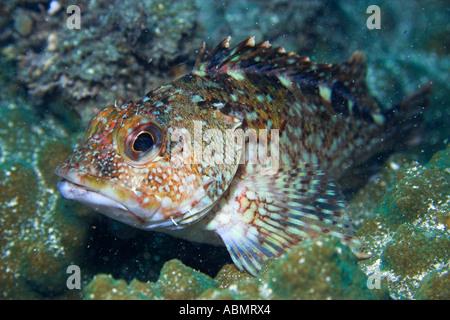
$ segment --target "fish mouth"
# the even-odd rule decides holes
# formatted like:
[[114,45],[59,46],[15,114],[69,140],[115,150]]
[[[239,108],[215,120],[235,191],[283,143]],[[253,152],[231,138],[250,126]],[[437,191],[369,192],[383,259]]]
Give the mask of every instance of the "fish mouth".
[[57,183],[57,187],[62,196],[67,199],[78,201],[111,218],[133,226],[138,226],[144,223],[143,219],[134,214],[134,213],[121,203],[99,192],[88,187],[69,180],[65,177]]

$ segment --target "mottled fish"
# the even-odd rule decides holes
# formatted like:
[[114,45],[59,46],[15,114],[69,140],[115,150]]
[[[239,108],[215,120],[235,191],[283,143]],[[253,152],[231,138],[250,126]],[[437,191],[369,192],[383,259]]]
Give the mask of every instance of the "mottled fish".
[[[391,109],[384,111],[374,97],[370,96],[365,83],[366,70],[364,54],[356,52],[346,62],[333,64],[313,63],[308,59],[272,46],[266,41],[256,44],[253,36],[230,49],[228,37],[207,54],[204,44],[192,72],[152,91],[139,101],[106,107],[92,119],[87,129],[84,142],[55,172],[64,179],[57,186],[64,197],[79,201],[114,219],[141,229],[162,231],[192,241],[226,246],[236,266],[255,275],[266,259],[279,256],[304,239],[326,234],[338,237],[361,257],[360,243],[354,235],[352,224],[346,211],[346,203],[336,180],[370,156],[391,147],[414,130],[418,125],[430,91],[429,85],[425,85]],[[232,140],[231,148],[226,144]]]

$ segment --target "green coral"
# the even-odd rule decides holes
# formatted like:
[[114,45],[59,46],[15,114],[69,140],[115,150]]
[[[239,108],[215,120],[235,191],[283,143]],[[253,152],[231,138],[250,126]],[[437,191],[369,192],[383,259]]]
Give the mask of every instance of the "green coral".
[[421,282],[420,286],[417,290],[415,296],[416,299],[425,300],[450,300],[450,267],[448,266],[438,270],[429,273],[425,276]]
[[357,267],[356,258],[349,248],[341,244],[338,239],[324,236],[316,239],[305,241],[289,251],[279,259],[271,260],[265,263],[257,278],[247,278],[243,275],[239,275],[239,271],[235,270],[232,278],[239,279],[221,290],[207,291],[200,297],[206,299],[225,299],[229,298],[238,299],[379,299],[388,298],[387,290],[384,285],[378,290],[369,290],[366,275]]

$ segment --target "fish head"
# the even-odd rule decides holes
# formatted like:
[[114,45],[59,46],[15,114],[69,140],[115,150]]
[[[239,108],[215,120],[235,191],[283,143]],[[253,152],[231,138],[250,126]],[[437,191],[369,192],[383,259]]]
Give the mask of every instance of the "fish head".
[[86,131],[84,143],[75,149],[65,162],[56,168],[55,173],[63,179],[58,184],[58,189],[65,198],[81,202],[114,219],[141,229],[168,230],[180,229],[198,221],[216,204],[230,184],[237,170],[241,155],[238,147],[230,162],[229,156],[225,161],[220,161],[219,156],[225,157],[223,142],[226,137],[225,133],[238,127],[241,123],[238,119],[221,114],[210,114],[199,111],[197,105],[187,98],[174,96],[163,103],[158,99],[151,101],[108,106],[92,119]]

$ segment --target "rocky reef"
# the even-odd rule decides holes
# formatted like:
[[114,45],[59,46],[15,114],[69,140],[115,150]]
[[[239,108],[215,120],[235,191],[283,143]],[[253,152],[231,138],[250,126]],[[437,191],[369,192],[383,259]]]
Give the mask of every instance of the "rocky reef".
[[361,299],[388,299],[388,291],[386,287],[381,287],[376,290],[370,290],[367,286],[367,278],[357,265],[355,256],[348,248],[340,244],[338,240],[327,237],[306,241],[299,246],[293,249],[279,259],[267,262],[257,277],[253,277],[230,264],[223,266],[214,279],[184,265],[178,260],[170,260],[163,267],[157,283],[133,281],[128,285],[122,280],[116,280],[109,276],[102,274],[95,277],[83,290],[85,299],[228,299]]
[[80,115],[84,126],[97,109],[115,102],[119,103],[142,96],[154,86],[159,85],[178,75],[177,64],[202,45],[200,40],[189,40],[188,36],[195,31],[196,7],[193,1],[105,1],[77,1],[77,5],[80,9],[80,29],[68,29],[67,20],[73,12],[65,13],[66,9],[71,3],[67,1],[55,1],[62,9],[54,12],[40,4],[32,6],[25,1],[12,4],[8,8],[11,12],[12,21],[3,36],[8,43],[3,49],[4,56],[17,62],[18,70],[17,79],[26,86],[29,96],[35,100],[36,105],[44,105],[58,115],[71,119],[71,115],[57,105],[47,104],[55,98],[61,100],[66,109],[74,109]]
[[[406,7],[400,2],[378,1],[382,14],[382,30],[368,30],[366,9],[373,1],[340,1],[318,0],[299,1],[277,0],[212,1],[206,0],[172,1],[76,1],[81,10],[81,29],[67,29],[69,0],[5,0],[0,5],[0,294],[2,299],[450,299],[449,253],[450,249],[450,149],[448,145],[450,111],[448,104],[450,58],[445,39],[449,39],[445,2],[413,1]],[[278,259],[268,260],[255,278],[235,268],[224,248],[193,244],[161,234],[136,230],[107,219],[76,203],[61,198],[56,188],[57,177],[52,173],[82,138],[86,123],[94,112],[107,105],[139,98],[151,89],[189,71],[204,40],[210,48],[229,34],[235,43],[252,35],[319,61],[338,61],[346,59],[357,49],[367,55],[369,89],[385,107],[390,107],[423,82],[433,81],[432,107],[424,113],[424,124],[408,148],[379,159],[359,169],[365,183],[362,188],[354,188],[348,193],[349,207],[359,236],[372,256],[359,262],[348,248],[332,237],[323,237],[303,242]],[[81,270],[81,290],[68,290],[66,268],[77,264]]]
[[[385,185],[389,186],[387,192],[378,199],[377,209],[372,213],[372,217],[366,219],[359,230],[359,235],[366,243],[369,250],[373,253],[373,257],[360,263],[364,271],[368,274],[378,274],[386,283],[390,290],[391,297],[396,299],[407,298],[426,299],[424,298],[449,299],[450,293],[448,280],[450,245],[449,229],[450,225],[450,148],[436,153],[428,163],[424,166],[414,161],[405,163],[402,168],[397,168],[399,162],[390,159],[389,164],[395,164],[381,172],[385,177],[389,177],[388,172],[397,169],[397,173],[384,180]],[[369,183],[360,193],[365,193],[366,197],[373,197],[374,193],[369,191],[375,187]]]
[[[103,299],[111,297],[111,292],[127,292],[127,296],[116,296],[123,299],[323,299],[450,299],[448,279],[450,246],[450,179],[449,164],[450,148],[435,154],[425,167],[400,154],[390,157],[384,167],[375,178],[359,191],[349,205],[353,214],[364,221],[358,229],[358,235],[366,245],[365,250],[373,255],[369,259],[358,261],[348,247],[341,245],[336,238],[326,237],[305,241],[278,259],[268,260],[256,278],[230,264],[224,265],[213,279],[186,266],[176,259],[165,264],[156,283],[140,283],[132,282],[128,285],[105,275],[98,275],[84,290],[84,297],[90,299]],[[167,288],[167,278],[173,282]],[[160,291],[162,287],[171,290]]]
[[[57,178],[53,175],[54,167],[70,150],[70,145],[60,142],[69,140],[66,130],[53,119],[49,117],[39,122],[39,116],[35,114],[28,104],[20,99],[13,102],[0,104],[0,212],[0,231],[0,285],[2,298],[23,299],[38,298],[57,295],[64,292],[67,275],[66,268],[84,256],[84,246],[89,228],[91,213],[87,209],[80,206],[70,206],[59,196],[56,187]],[[71,215],[64,214],[70,209]]]

